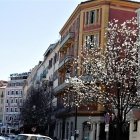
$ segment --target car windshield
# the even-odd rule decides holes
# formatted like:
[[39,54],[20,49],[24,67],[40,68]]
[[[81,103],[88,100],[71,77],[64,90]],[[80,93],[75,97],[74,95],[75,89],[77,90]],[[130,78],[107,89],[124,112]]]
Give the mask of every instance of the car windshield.
[[13,140],[27,140],[28,136],[23,135],[19,135]]
[[38,137],[38,140],[51,140],[49,138],[43,137]]

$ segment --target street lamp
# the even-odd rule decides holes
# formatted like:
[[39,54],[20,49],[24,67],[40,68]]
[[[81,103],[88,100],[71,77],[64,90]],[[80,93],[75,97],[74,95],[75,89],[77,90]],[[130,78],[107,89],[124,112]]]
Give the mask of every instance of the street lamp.
[[[66,79],[65,82],[67,83],[71,83],[77,79],[76,77],[72,78],[70,76],[70,70],[68,68],[66,71],[66,77],[65,75]],[[74,136],[74,140],[76,140],[77,134],[78,136],[77,125],[77,105],[75,104],[74,108],[75,106],[75,122],[74,120],[75,127]]]
[[[34,134],[36,130],[35,121],[36,120],[33,120],[33,125],[31,129],[31,130]],[[34,105],[32,106],[33,116],[34,114],[33,119],[35,119],[36,118],[35,113],[36,109],[36,105]]]

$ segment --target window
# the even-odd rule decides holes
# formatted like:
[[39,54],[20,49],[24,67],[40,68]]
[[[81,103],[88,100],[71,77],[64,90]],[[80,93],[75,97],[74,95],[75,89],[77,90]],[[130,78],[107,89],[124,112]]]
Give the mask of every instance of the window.
[[46,70],[43,70],[42,77],[42,78],[46,78]]
[[11,103],[13,103],[13,99],[11,99]]
[[9,90],[7,94],[9,95]]
[[16,91],[16,95],[18,95],[18,91]]
[[3,97],[3,92],[2,90],[1,97],[2,99]]
[[90,12],[90,16],[89,23],[91,24],[95,23],[95,10],[91,11]]
[[52,61],[53,61],[52,57],[50,61],[49,59],[49,68],[53,67],[52,66]]
[[54,73],[53,78],[54,82],[58,77],[58,73],[57,69]]
[[17,120],[17,116],[15,114],[14,119],[15,120]]
[[27,140],[28,138],[28,136],[23,135],[19,135],[14,139],[17,140]]
[[38,137],[38,140],[52,140],[50,138],[42,137]]
[[135,119],[133,126],[134,124],[134,128],[133,131],[137,131],[138,123],[137,119],[136,121]]
[[15,99],[16,104],[18,101],[18,99]]
[[37,137],[33,136],[32,136],[30,140],[37,140]]
[[9,121],[12,120],[12,117],[9,117]]
[[55,53],[54,60],[54,65],[57,61],[57,53]]
[[99,47],[99,34],[91,34],[93,35],[88,35],[86,36],[84,41],[86,42],[86,47],[92,48],[93,47]]
[[18,82],[17,81],[16,86],[20,86],[20,83]]
[[6,112],[8,112],[8,108],[6,108]]
[[20,99],[20,103],[22,103],[22,99]]
[[85,13],[85,23],[86,25],[91,24],[98,23],[100,18],[100,10],[98,9],[94,10],[88,11]]
[[18,108],[15,108],[15,112],[18,112],[17,109]]
[[9,109],[12,111],[10,112],[13,112],[13,108]]
[[1,104],[3,104],[3,99],[1,99]]
[[11,95],[14,95],[14,91],[13,92],[12,90]]

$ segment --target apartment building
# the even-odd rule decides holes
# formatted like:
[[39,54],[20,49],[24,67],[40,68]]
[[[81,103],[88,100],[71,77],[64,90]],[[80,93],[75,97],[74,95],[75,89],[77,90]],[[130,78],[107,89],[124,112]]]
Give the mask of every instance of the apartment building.
[[58,85],[58,74],[59,56],[59,49],[60,45],[59,44],[59,40],[57,43],[51,44],[45,52],[43,61],[39,61],[38,65],[37,65],[31,70],[31,74],[29,76],[26,81],[26,83],[24,87],[24,94],[27,94],[29,89],[32,87],[37,88],[42,87],[40,86],[45,86],[47,91],[46,93],[48,97],[48,101],[46,101],[48,105],[49,113],[47,117],[46,115],[46,119],[48,116],[49,121],[47,127],[47,134],[49,134],[49,136],[53,137],[54,133],[55,123],[55,117],[54,112],[56,109],[57,103],[57,99],[54,95],[53,89],[54,90]]
[[[58,110],[56,114],[56,118],[55,136],[60,140],[67,139],[73,139],[76,130],[77,134],[77,140],[86,139],[94,139],[99,140],[105,137],[103,125],[104,120],[103,113],[101,106],[90,106],[88,109],[83,107],[79,108],[75,114],[75,110],[68,110],[63,107],[63,91],[66,86],[65,80],[67,71],[69,71],[70,75],[73,76],[80,74],[74,70],[76,66],[72,65],[73,59],[81,55],[81,51],[83,48],[86,39],[88,38],[92,41],[96,41],[97,47],[104,47],[105,39],[104,34],[105,36],[105,29],[108,25],[109,21],[115,19],[119,20],[119,23],[123,23],[126,20],[136,17],[136,12],[134,11],[140,7],[140,3],[126,0],[125,1],[119,0],[89,0],[91,1],[86,1],[79,4],[69,18],[60,31],[61,36],[59,53],[60,55],[58,69],[59,77],[58,86],[54,90],[55,95],[57,98],[57,104]],[[90,121],[90,126],[89,124]]]
[[2,125],[3,119],[3,112],[4,104],[5,90],[7,85],[7,81],[2,81],[1,79],[0,84],[0,125]]
[[26,100],[26,95],[27,97],[28,92],[31,88],[32,87],[33,87],[35,82],[37,70],[40,64],[40,63],[39,61],[38,65],[34,66],[35,67],[30,70],[30,74],[26,80],[24,85],[23,88],[24,96],[24,100]]
[[54,90],[58,85],[58,73],[59,57],[59,50],[60,46],[59,41],[58,42],[50,45],[44,54],[44,63],[45,63],[47,67],[46,76],[45,80],[47,81],[47,86],[48,84],[47,88],[48,94],[48,101],[49,115],[48,130],[47,130],[50,137],[53,137],[55,134],[55,127],[56,121],[54,112],[56,111],[57,107],[57,99],[54,95]]
[[[136,108],[135,108],[131,111],[130,118],[130,128],[129,133],[130,131],[129,135],[130,133],[129,138],[131,140],[138,140],[140,137],[140,109]],[[138,22],[140,23],[140,8],[136,10]],[[139,52],[138,60],[139,62],[139,66],[140,64],[140,49],[138,50]],[[138,78],[138,82],[140,85],[140,75]],[[139,96],[140,95],[140,91],[138,87]],[[139,33],[140,35],[140,32]]]
[[30,73],[31,72],[23,72],[25,73],[20,73],[10,74],[10,80],[8,82],[7,86],[5,90],[4,107],[3,120],[3,124],[5,128],[5,129],[9,128],[13,129],[18,130],[22,124],[21,125],[20,117],[20,113],[23,101],[23,87],[25,83],[25,81]]

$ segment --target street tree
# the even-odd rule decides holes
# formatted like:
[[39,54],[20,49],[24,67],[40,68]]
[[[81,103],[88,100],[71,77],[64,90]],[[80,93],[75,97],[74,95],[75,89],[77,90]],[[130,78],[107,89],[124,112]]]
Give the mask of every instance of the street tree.
[[[35,132],[41,132],[41,133],[43,132],[44,133],[47,122],[48,106],[48,99],[46,91],[45,92],[44,88],[40,87],[36,88],[33,87],[28,91],[27,96],[23,104],[21,112],[21,117],[23,124],[26,130],[27,127],[28,134],[30,132],[36,133]],[[34,132],[32,131],[36,131]]]

